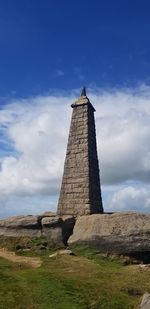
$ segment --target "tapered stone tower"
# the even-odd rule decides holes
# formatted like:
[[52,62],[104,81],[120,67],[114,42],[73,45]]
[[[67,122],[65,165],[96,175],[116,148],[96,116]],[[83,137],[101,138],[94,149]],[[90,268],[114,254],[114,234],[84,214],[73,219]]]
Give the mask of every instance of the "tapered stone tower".
[[59,215],[74,215],[76,216],[103,212],[103,208],[101,195],[100,180],[98,160],[97,153],[96,138],[95,125],[94,114],[95,110],[91,103],[86,95],[86,90],[87,89],[83,88],[80,98],[74,103],[71,106],[73,109],[72,117],[65,161],[64,168],[62,183],[58,205],[58,211],[57,211]]

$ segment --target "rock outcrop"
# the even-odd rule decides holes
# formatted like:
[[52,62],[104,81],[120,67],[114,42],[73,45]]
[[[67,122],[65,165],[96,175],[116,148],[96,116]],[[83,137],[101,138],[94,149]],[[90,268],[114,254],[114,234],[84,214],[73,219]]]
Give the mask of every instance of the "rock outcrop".
[[145,263],[149,263],[150,259],[150,215],[133,212],[120,212],[112,214],[97,214],[82,216],[75,219],[73,216],[59,216],[52,213],[45,217],[44,214],[40,216],[21,216],[0,220],[0,236],[9,237],[18,237],[27,236],[31,238],[35,237],[46,236],[49,241],[53,244],[76,245],[87,245],[96,248],[101,252],[128,255],[132,255],[137,258],[141,258]]
[[149,293],[145,293],[143,296],[142,301],[140,307],[140,309],[149,309],[150,307],[150,294]]
[[42,235],[46,236],[50,239],[55,243],[61,243],[62,241],[62,219],[57,216],[53,217],[46,217],[42,218],[41,222],[42,234]]
[[4,236],[15,237],[21,236],[40,237],[41,235],[41,216],[35,216],[30,215],[26,216],[21,216],[11,217],[7,219],[3,220],[0,220],[0,236]]
[[54,245],[54,243],[58,245],[61,244],[67,244],[67,241],[72,232],[75,222],[74,218],[71,216],[66,216],[60,217],[53,213],[49,213],[48,216],[44,214],[40,216],[34,216],[30,215],[26,216],[22,216],[12,217],[4,220],[0,220],[0,236],[9,237],[22,237],[26,236],[31,238],[35,237],[46,236]]
[[102,252],[106,252],[130,255],[142,252],[146,254],[150,254],[150,215],[146,214],[131,212],[120,212],[112,214],[96,214],[85,216],[78,217],[73,231],[73,235],[69,239],[69,245],[88,245],[92,247],[98,248]]

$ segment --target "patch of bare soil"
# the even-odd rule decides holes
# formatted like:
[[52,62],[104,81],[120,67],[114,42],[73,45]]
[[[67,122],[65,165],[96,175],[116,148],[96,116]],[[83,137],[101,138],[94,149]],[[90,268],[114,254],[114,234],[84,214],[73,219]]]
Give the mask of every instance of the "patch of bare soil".
[[8,260],[13,262],[18,263],[19,263],[21,267],[21,265],[25,265],[30,266],[34,268],[37,268],[41,266],[41,262],[40,258],[36,257],[30,257],[18,256],[12,251],[8,251],[8,250],[4,248],[0,248],[0,257],[2,257]]

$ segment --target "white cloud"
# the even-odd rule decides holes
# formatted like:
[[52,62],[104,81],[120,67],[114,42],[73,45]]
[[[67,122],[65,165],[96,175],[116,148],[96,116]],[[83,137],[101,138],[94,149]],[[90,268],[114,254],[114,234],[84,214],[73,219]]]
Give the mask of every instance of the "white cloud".
[[109,91],[91,96],[94,102],[95,101],[97,122],[97,134],[99,155],[101,159],[101,170],[103,182],[105,184],[113,184],[131,180],[141,181],[146,182],[150,182],[150,124],[150,88],[142,86],[137,89],[132,90],[126,89],[118,91]]
[[[19,102],[9,105],[8,118],[4,120],[7,125],[7,132],[8,136],[13,142],[15,150],[17,150],[19,154],[18,158],[11,156],[2,158],[1,161],[0,186],[0,194],[5,194],[28,195],[42,193],[55,193],[58,188],[58,180],[62,171],[62,167],[61,163],[64,157],[65,151],[65,146],[67,138],[66,132],[68,131],[69,119],[64,107],[65,99],[58,99],[57,106],[56,105],[55,98],[38,98],[29,104],[27,101]],[[17,110],[20,111],[18,117]],[[23,113],[20,112],[24,108]],[[12,117],[10,121],[10,113]]]
[[[31,208],[31,212],[35,212],[36,208],[32,200],[39,197],[38,208],[45,207],[42,202],[42,197],[47,200],[47,206],[53,200],[57,201],[63,168],[71,114],[70,104],[75,100],[74,92],[70,95],[50,95],[15,101],[7,104],[0,112],[0,126],[5,133],[5,138],[14,150],[14,154],[8,151],[8,155],[0,159],[1,166],[0,175],[0,199],[3,211],[7,203],[7,215],[10,209],[14,207],[14,198],[17,198],[17,206],[23,204],[23,198],[28,198],[28,203]],[[136,89],[111,90],[101,91],[100,89],[90,90],[88,94],[96,110],[95,116],[96,120],[97,138],[101,172],[101,179],[106,191],[112,188],[112,201],[106,204],[108,209],[127,209],[140,208],[135,206],[137,191],[142,192],[140,188],[136,189],[134,183],[140,182],[143,191],[150,182],[150,88],[143,85]],[[143,198],[143,203],[142,210],[146,209],[150,210],[149,197],[146,193],[139,193]],[[132,194],[130,189],[122,189],[122,184],[125,185],[132,180]],[[104,208],[105,206],[105,193],[104,195]],[[0,216],[3,215],[0,209]]]
[[132,186],[128,186],[126,187],[121,189],[114,193],[108,205],[108,207],[110,211],[119,210],[119,211],[126,210],[136,210],[145,212],[150,210],[150,187],[146,188],[137,188]]

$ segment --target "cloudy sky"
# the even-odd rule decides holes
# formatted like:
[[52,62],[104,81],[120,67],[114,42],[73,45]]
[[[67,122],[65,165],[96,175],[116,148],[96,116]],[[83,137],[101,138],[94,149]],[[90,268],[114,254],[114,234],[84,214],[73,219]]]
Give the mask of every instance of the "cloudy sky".
[[136,210],[146,212],[150,212],[150,43],[149,39],[150,31],[150,6],[149,1],[127,0],[101,1],[93,0],[72,2],[68,0],[60,1],[16,1],[2,1],[0,3],[0,136],[0,218],[18,214],[40,213],[46,210],[56,210],[62,174],[70,121],[72,111],[70,106],[79,95],[83,84],[87,84],[87,94],[96,109],[95,117],[96,121],[98,152],[100,164],[103,202],[106,211]]

